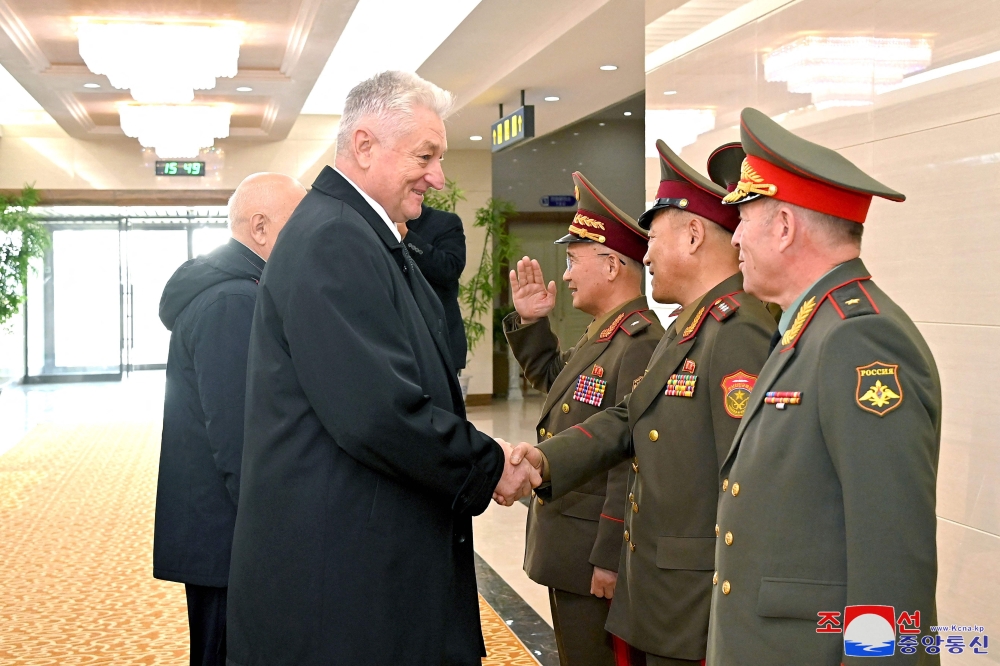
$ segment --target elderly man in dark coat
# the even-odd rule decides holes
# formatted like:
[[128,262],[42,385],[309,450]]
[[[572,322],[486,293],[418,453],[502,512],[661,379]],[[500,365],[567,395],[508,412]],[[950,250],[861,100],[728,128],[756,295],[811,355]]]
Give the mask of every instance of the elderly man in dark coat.
[[450,94],[410,73],[385,72],[359,84],[348,95],[339,130],[336,169],[325,168],[290,220],[261,279],[248,361],[246,429],[241,494],[233,547],[228,632],[230,665],[473,666],[486,654],[480,626],[472,540],[472,516],[484,511],[494,494],[526,495],[537,475],[527,464],[516,468],[509,463],[509,446],[479,432],[467,419],[445,332],[443,307],[400,240],[396,224],[419,216],[424,192],[445,185],[440,160],[447,146],[442,118],[451,104]]
[[166,284],[160,303],[159,316],[171,334],[166,376],[163,430],[154,527],[154,578],[185,583],[191,636],[190,664],[223,664],[225,660],[225,621],[231,545],[239,493],[247,354],[258,280],[278,234],[306,190],[295,180],[279,174],[258,173],[246,178],[235,191],[228,206],[232,239],[206,256],[193,259],[181,265]]

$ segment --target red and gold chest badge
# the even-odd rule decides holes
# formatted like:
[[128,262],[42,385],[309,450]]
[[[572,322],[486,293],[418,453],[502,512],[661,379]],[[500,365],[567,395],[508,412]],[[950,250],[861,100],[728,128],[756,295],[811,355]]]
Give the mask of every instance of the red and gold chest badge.
[[604,377],[604,369],[602,366],[595,364],[591,374],[596,377]]
[[723,390],[724,406],[727,414],[733,418],[740,419],[745,413],[751,392],[758,377],[739,369],[738,371],[724,377],[721,384]]
[[858,381],[856,395],[856,402],[861,409],[879,416],[883,416],[901,405],[903,400],[903,390],[899,381],[898,365],[888,364],[881,362],[874,362],[865,366],[857,367]]
[[696,368],[696,363],[689,358],[683,362],[682,371],[685,373],[694,373]]

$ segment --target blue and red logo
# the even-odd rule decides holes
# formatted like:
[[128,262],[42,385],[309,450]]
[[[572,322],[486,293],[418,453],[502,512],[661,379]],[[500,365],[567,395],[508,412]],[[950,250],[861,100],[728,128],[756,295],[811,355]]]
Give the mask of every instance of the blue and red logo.
[[894,654],[896,645],[895,615],[893,606],[873,605],[846,606],[844,614],[844,652],[845,656],[873,657],[890,656]]

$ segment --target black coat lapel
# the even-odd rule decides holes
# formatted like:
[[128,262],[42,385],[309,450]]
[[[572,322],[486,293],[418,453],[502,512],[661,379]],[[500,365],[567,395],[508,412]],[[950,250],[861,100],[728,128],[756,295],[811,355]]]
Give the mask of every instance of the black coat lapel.
[[439,300],[426,280],[413,261],[407,255],[403,246],[391,231],[385,221],[364,198],[356,188],[339,173],[326,165],[313,184],[314,189],[344,202],[364,218],[383,242],[408,280],[415,301],[422,315],[448,371],[449,381],[453,396],[458,396],[455,409],[462,410],[463,402],[457,378],[457,374],[452,365],[450,348],[445,335],[444,312]]

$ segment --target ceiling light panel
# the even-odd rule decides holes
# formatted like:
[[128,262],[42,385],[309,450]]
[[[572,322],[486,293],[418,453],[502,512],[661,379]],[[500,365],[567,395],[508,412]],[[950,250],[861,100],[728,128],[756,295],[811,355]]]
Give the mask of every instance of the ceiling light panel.
[[690,0],[648,24],[645,29],[645,51],[646,55],[666,45],[689,35],[731,12],[749,3],[751,0]]
[[645,113],[646,141],[645,157],[657,157],[658,153],[655,146],[656,140],[661,139],[673,150],[679,154],[683,148],[694,143],[700,135],[713,130],[716,122],[714,109],[669,109],[665,110],[647,109]]
[[346,95],[358,83],[382,71],[393,70],[415,72],[428,58],[479,4],[481,0],[425,0],[419,3],[408,0],[359,0],[327,63],[318,79],[303,108],[302,114],[342,114]]
[[764,71],[767,82],[786,82],[789,92],[809,94],[816,109],[836,107],[872,105],[874,95],[900,84],[906,76],[926,69],[931,61],[932,43],[926,39],[806,36],[785,45],[764,56]]
[[136,22],[87,19],[79,21],[77,28],[80,55],[92,73],[106,76],[116,89],[129,89],[136,102],[155,103],[187,103],[193,101],[195,91],[215,89],[217,78],[236,76],[243,24],[236,22],[223,22],[208,24],[196,24],[177,22]]
[[143,147],[154,148],[160,158],[192,158],[197,156],[201,149],[213,146],[215,139],[228,137],[232,108],[229,104],[209,105],[164,105],[124,104],[119,107],[121,126],[126,135],[138,139]]

